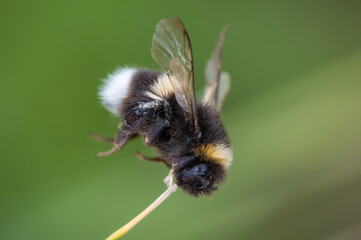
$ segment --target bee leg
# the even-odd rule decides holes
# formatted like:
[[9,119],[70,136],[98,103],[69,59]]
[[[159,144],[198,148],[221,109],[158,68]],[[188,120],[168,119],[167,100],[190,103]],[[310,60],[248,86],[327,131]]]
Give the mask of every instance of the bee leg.
[[112,143],[114,144],[114,147],[108,151],[104,152],[100,152],[95,156],[100,157],[107,156],[111,155],[121,149],[128,141],[129,140],[138,135],[130,135],[124,131],[123,130],[119,130],[116,135]]
[[109,138],[103,137],[95,133],[89,133],[89,136],[94,139],[100,141],[98,142],[110,143],[110,144],[114,143],[114,138]]
[[158,162],[162,162],[169,168],[171,168],[171,165],[165,161],[165,160],[158,157],[147,157],[143,155],[143,154],[138,151],[136,152],[136,156],[142,160],[147,161]]
[[157,157],[147,157],[143,155],[143,154],[138,151],[136,152],[136,156],[142,160],[147,161],[151,161],[158,162],[163,161],[161,158]]
[[147,146],[150,146],[154,144],[158,141],[159,141],[159,138],[163,137],[169,125],[169,123],[167,120],[163,120],[159,119],[158,120],[149,130],[145,138],[145,144],[146,142]]

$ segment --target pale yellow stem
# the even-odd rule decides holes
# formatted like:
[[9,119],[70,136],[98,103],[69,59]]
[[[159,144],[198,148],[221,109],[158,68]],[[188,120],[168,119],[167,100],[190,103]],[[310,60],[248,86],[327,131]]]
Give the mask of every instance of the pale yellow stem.
[[119,238],[125,234],[144,218],[153,210],[157,207],[173,193],[177,190],[178,186],[174,183],[172,182],[173,178],[172,170],[171,172],[166,179],[169,181],[168,184],[168,189],[160,196],[149,206],[137,216],[125,225],[109,236],[106,240],[115,240]]

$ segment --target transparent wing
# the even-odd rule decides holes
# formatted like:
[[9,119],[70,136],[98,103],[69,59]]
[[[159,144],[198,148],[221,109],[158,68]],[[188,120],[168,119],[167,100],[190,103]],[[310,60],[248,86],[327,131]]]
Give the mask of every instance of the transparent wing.
[[207,81],[203,98],[203,103],[212,104],[216,106],[218,110],[221,110],[222,104],[230,88],[230,78],[229,73],[221,72],[222,62],[222,54],[225,37],[227,31],[227,27],[224,27],[220,34],[218,43],[209,60],[206,67],[205,72],[206,81]]
[[183,24],[179,18],[175,16],[173,19],[163,19],[157,24],[155,32],[153,36],[152,47],[151,52],[154,59],[164,70],[167,74],[170,82],[174,89],[177,101],[184,111],[188,112],[195,127],[196,132],[198,132],[198,127],[195,95],[194,88],[193,57],[189,36]]

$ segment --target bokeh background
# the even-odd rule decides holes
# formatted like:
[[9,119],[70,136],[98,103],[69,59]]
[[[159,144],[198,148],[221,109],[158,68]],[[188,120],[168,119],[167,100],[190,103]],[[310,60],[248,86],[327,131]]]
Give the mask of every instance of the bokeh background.
[[125,239],[355,239],[361,239],[361,7],[360,1],[199,1],[189,0],[175,1],[147,0],[137,1],[0,1],[0,239],[103,239],[136,215],[166,189],[162,181],[168,172],[165,165],[143,162],[133,155],[137,149],[148,155],[155,155],[154,151],[145,147],[140,139],[131,142],[122,151],[103,159],[95,159],[96,152],[110,149],[108,145],[89,139],[88,131],[111,137],[117,130],[117,121],[100,104],[96,94],[101,80],[117,67],[126,65],[160,69],[150,56],[151,40],[157,21],[178,15],[186,25],[192,41],[195,63],[196,87],[200,91],[204,86],[203,70],[217,39],[220,29],[228,23],[229,29],[224,50],[223,69],[232,75],[232,89],[225,103],[223,118],[234,148],[234,162],[230,169],[226,184],[210,198],[193,198],[180,191],[176,193],[128,234]]

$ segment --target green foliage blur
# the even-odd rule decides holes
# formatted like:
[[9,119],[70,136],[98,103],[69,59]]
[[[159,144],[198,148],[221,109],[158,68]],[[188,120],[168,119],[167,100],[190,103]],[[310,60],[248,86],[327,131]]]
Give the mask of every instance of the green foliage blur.
[[221,28],[228,23],[229,29],[224,48],[223,69],[232,75],[232,88],[223,108],[223,119],[234,149],[234,161],[225,184],[210,198],[193,198],[180,190],[126,235],[124,239],[297,239],[361,239],[361,4],[357,1],[197,1],[193,0],[171,1],[152,0],[128,1],[0,1],[0,239],[49,239],[53,240],[76,239],[104,239],[140,212],[167,188],[162,181],[168,172],[165,165],[140,161],[134,156],[137,149],[147,155],[154,155],[155,151],[144,146],[141,139],[130,142],[123,150],[107,158],[95,159],[95,153],[107,150],[112,146],[89,139],[88,131],[111,137],[116,133],[118,121],[102,107],[97,97],[97,90],[103,78],[117,67],[126,65],[160,69],[150,55],[151,40],[156,24],[160,19],[178,16],[182,19],[191,37],[195,62],[196,86],[200,94],[204,84],[203,70],[216,42]]

